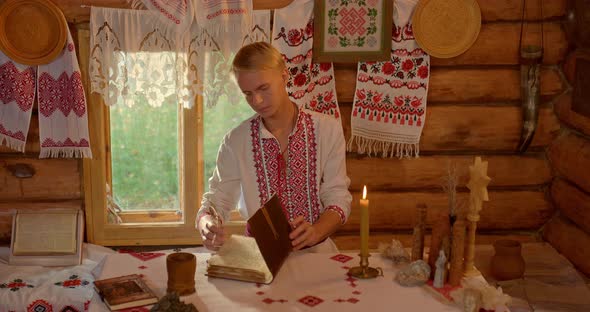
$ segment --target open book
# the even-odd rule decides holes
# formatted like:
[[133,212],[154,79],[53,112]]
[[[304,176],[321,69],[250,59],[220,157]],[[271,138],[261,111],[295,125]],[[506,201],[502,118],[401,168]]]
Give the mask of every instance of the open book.
[[213,255],[208,262],[207,275],[211,277],[218,277],[266,284],[270,284],[292,249],[291,241],[289,237],[291,226],[285,216],[278,197],[276,195],[266,202],[248,221],[253,238],[239,235],[232,235],[220,249],[217,254]]

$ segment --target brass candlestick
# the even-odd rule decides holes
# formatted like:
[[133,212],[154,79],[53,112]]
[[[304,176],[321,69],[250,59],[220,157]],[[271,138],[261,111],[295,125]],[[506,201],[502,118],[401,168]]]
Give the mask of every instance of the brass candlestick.
[[348,274],[351,276],[362,279],[375,278],[378,276],[383,276],[383,272],[380,267],[374,268],[369,266],[368,258],[370,255],[363,256],[362,254],[359,254],[360,258],[360,266],[353,267],[349,269]]

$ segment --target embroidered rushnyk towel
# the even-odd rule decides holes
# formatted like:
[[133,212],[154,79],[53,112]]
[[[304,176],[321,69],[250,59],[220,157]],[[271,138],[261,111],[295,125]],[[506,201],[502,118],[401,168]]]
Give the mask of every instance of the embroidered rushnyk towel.
[[430,74],[430,57],[418,45],[413,36],[411,18],[418,0],[399,0],[394,2],[391,60],[386,62],[358,62],[356,84],[351,121],[352,135],[349,141],[347,149],[351,151],[356,147],[356,152],[371,155],[381,153],[383,157],[419,157],[419,142],[425,119],[428,85]]

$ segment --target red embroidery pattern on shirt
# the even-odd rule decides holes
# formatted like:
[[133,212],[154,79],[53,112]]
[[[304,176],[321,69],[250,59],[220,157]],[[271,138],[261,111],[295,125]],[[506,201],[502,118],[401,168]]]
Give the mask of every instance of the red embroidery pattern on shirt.
[[327,207],[326,206],[326,210],[331,210],[339,214],[341,221],[341,222],[343,225],[346,220],[346,217],[344,213],[344,212],[341,207],[335,205],[331,205]]
[[283,160],[280,154],[280,149],[276,139],[260,139],[260,128],[261,118],[252,119],[251,128],[252,149],[256,171],[260,202],[262,206],[269,198],[270,194],[278,194],[287,216],[291,220],[302,214],[308,222],[313,223],[320,217],[320,206],[316,176],[317,170],[317,148],[313,121],[310,114],[300,111],[295,132],[289,137],[288,160]]

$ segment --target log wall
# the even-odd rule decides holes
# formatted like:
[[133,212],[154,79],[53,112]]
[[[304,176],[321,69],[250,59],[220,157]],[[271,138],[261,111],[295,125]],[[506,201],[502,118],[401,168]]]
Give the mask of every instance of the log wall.
[[[568,88],[558,64],[562,63],[568,48],[567,36],[561,24],[565,17],[567,0],[545,1],[544,39],[545,47],[541,83],[543,103],[539,117],[539,127],[528,152],[522,155],[515,153],[522,125],[519,103],[520,95],[518,56],[518,41],[520,28],[521,2],[515,1],[479,0],[483,22],[479,38],[465,54],[451,59],[432,59],[431,75],[426,122],[420,143],[421,157],[416,159],[385,159],[360,155],[353,152],[347,155],[348,174],[352,181],[353,211],[350,220],[334,237],[342,249],[358,249],[358,198],[363,184],[368,185],[371,203],[371,246],[376,247],[377,243],[397,237],[406,242],[413,224],[414,209],[417,203],[426,203],[429,208],[428,217],[429,223],[437,214],[446,212],[446,198],[440,186],[448,163],[456,164],[465,173],[474,156],[481,155],[489,162],[490,190],[490,202],[484,204],[479,241],[489,243],[498,237],[507,236],[525,241],[533,239],[532,234],[548,221],[555,209],[545,195],[552,178],[551,169],[545,155],[545,148],[554,140],[561,126],[550,104]],[[39,146],[38,123],[33,115],[26,153],[21,154],[0,146],[0,209],[19,207],[45,207],[49,205],[81,205],[83,197],[81,189],[81,163],[77,160],[38,160]],[[346,138],[350,136],[350,115],[355,86],[356,66],[349,64],[335,64],[336,85]],[[62,10],[70,24],[87,25],[91,5],[125,8],[128,2],[124,0],[53,0]],[[537,1],[528,1],[527,17],[531,19],[527,40],[532,41],[540,36]],[[30,179],[16,179],[6,167],[14,163],[25,163],[36,169],[36,175]],[[254,0],[255,8],[281,7],[290,1]],[[459,198],[463,200],[467,196],[466,177],[461,177]],[[6,237],[8,223],[0,221],[0,237]]]
[[[569,31],[579,36],[572,36],[570,42],[572,49],[563,62],[563,72],[569,86],[568,91],[555,100],[554,109],[563,130],[562,134],[551,145],[548,151],[548,156],[555,178],[551,185],[551,198],[558,211],[556,215],[545,227],[543,233],[545,238],[558,250],[562,253],[583,272],[590,276],[590,133],[590,117],[580,114],[572,109],[573,95],[572,89],[575,88],[576,59],[587,54],[590,49],[590,45],[587,40],[581,40],[580,34],[584,34],[588,29],[573,29]],[[590,3],[580,1],[578,9],[586,10],[590,9]]]

